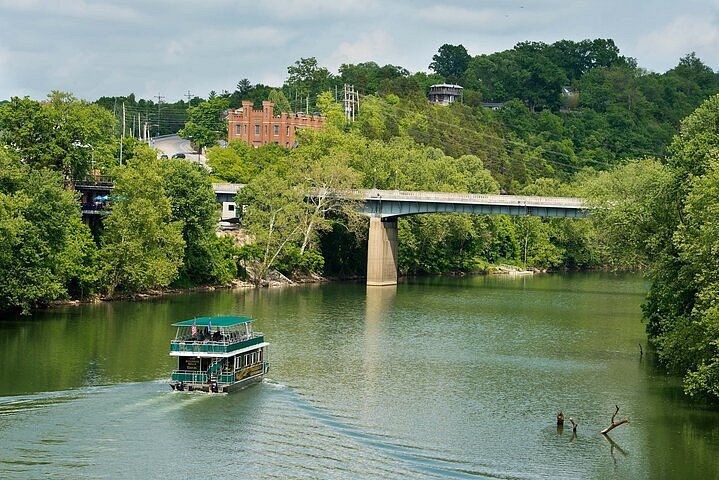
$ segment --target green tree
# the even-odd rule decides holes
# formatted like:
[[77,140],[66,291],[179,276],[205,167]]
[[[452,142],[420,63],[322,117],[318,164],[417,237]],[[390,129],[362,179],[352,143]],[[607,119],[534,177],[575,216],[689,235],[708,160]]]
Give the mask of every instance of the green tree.
[[719,279],[716,275],[717,262],[715,258],[717,221],[715,213],[719,208],[719,198],[716,188],[719,152],[719,94],[704,102],[701,107],[683,121],[681,131],[671,146],[672,154],[668,162],[673,168],[672,176],[673,206],[681,215],[672,215],[664,225],[665,230],[652,275],[653,282],[644,310],[649,323],[648,329],[658,350],[660,361],[674,371],[685,373],[685,390],[692,395],[707,395],[719,398],[717,386],[719,357],[719,331],[717,327],[716,300],[719,289]]
[[292,94],[300,101],[294,105],[294,111],[301,111],[309,102],[310,109],[314,109],[316,96],[322,92],[331,89],[332,85],[332,74],[324,67],[320,67],[315,57],[302,58],[292,65],[288,67],[288,77],[285,83],[285,87],[292,98]]
[[244,95],[248,93],[252,87],[251,83],[250,83],[249,79],[245,78],[244,78],[238,82],[236,87],[236,91],[241,95]]
[[212,169],[212,177],[220,181],[235,183],[247,183],[258,173],[268,167],[272,166],[282,169],[287,169],[284,159],[289,155],[290,150],[275,144],[267,144],[255,149],[240,140],[236,140],[229,143],[226,148],[214,147],[207,151],[208,164]]
[[89,230],[81,221],[76,197],[73,192],[66,190],[60,173],[42,169],[32,169],[0,149],[0,309],[18,309],[25,313],[37,305],[44,305],[54,300],[65,298],[71,293],[81,296],[91,293],[95,278],[94,247]]
[[353,85],[357,90],[366,94],[385,93],[396,93],[392,91],[392,85],[396,85],[398,80],[405,79],[409,76],[409,72],[401,66],[387,65],[380,67],[376,62],[366,62],[357,64],[342,64],[338,70],[340,83],[344,84]]
[[360,175],[349,166],[351,160],[357,152],[352,150],[351,143],[342,142],[343,136],[338,130],[331,128],[316,133],[308,132],[303,137],[300,147],[294,150],[289,159],[293,166],[291,181],[302,191],[306,198],[302,215],[302,228],[299,254],[303,255],[308,248],[314,246],[318,232],[330,230],[332,221],[338,218],[335,214],[344,211],[350,215],[355,202],[344,197],[350,189],[355,188],[359,182]]
[[194,145],[199,149],[208,148],[216,144],[218,139],[227,137],[227,123],[225,115],[229,105],[229,100],[222,98],[213,98],[208,101],[202,103],[195,107],[190,107],[189,112],[189,119],[185,126],[177,133],[182,137],[191,140]]
[[230,141],[226,149],[219,146],[211,147],[207,152],[207,162],[212,171],[212,176],[220,181],[234,183],[247,183],[257,170],[255,166],[250,163],[250,153],[252,148],[243,141],[239,140]]
[[657,252],[671,235],[675,218],[676,207],[670,169],[655,159],[646,159],[633,161],[609,171],[600,172],[589,177],[585,174],[576,181],[582,184],[580,193],[589,198],[596,208],[592,213],[592,217],[597,226],[598,239],[605,250],[603,254],[610,264],[622,267],[647,267],[654,264]]
[[173,220],[171,203],[166,194],[161,164],[152,157],[133,162],[117,171],[113,195],[112,210],[105,221],[105,228],[102,238],[102,247],[99,253],[104,287],[110,296],[117,292],[130,293],[166,287],[176,280],[183,263],[184,250],[186,245],[182,235],[182,222]]
[[277,89],[271,90],[269,95],[268,100],[274,104],[274,110],[278,115],[280,112],[284,112],[288,113],[292,111],[290,104],[288,100],[282,91]]
[[327,119],[327,123],[337,128],[343,128],[346,124],[346,118],[341,104],[335,101],[333,95],[329,92],[323,92],[317,96],[317,108]]
[[304,195],[276,170],[270,167],[261,172],[244,188],[238,194],[236,203],[249,205],[242,219],[242,224],[253,237],[253,244],[244,248],[256,259],[254,281],[258,284],[262,283],[287,247],[299,239],[303,230],[302,226]]
[[207,170],[200,166],[181,159],[169,159],[160,163],[164,185],[165,193],[169,199],[172,216],[172,221],[182,225],[182,235],[184,242],[184,260],[179,272],[179,281],[194,284],[227,283],[235,276],[234,261],[223,257],[215,231],[218,218],[215,196]]
[[92,150],[81,145],[91,145],[97,153],[96,162],[106,152],[112,142],[112,131],[115,123],[111,115],[101,107],[78,100],[69,93],[54,91],[48,97],[48,102],[41,103],[27,98],[13,97],[10,102],[0,105],[0,142],[25,163],[35,168],[47,167],[62,172],[68,180],[81,177],[89,171],[92,157]]
[[443,44],[439,49],[437,54],[433,55],[432,61],[429,66],[430,69],[446,78],[448,81],[455,82],[463,76],[466,69],[471,58],[464,46],[460,44],[459,45]]

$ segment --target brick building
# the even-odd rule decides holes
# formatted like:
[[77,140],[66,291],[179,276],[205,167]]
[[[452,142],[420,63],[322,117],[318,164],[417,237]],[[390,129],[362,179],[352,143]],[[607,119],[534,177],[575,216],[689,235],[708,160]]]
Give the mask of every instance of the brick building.
[[316,130],[323,128],[326,123],[326,117],[309,115],[302,113],[287,113],[283,112],[276,116],[273,111],[274,103],[264,100],[262,110],[254,110],[252,101],[243,101],[240,109],[228,111],[228,141],[240,139],[252,146],[257,147],[270,143],[274,143],[288,148],[295,146],[295,132],[302,128],[312,128]]

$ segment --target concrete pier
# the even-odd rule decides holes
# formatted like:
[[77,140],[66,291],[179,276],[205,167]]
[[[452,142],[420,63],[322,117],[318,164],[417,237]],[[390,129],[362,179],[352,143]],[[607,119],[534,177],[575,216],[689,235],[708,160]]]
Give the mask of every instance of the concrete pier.
[[374,217],[370,217],[370,222],[368,242],[367,271],[367,286],[397,285],[398,258],[397,256],[398,240],[397,217],[384,218]]

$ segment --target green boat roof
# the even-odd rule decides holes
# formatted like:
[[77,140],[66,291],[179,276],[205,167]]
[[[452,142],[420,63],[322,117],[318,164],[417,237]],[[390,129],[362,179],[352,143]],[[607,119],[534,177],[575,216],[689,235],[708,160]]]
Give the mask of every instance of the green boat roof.
[[214,327],[227,327],[247,323],[253,321],[253,319],[245,317],[225,316],[219,316],[215,317],[202,317],[183,321],[172,324],[172,326],[180,327],[183,326],[192,326],[194,323],[197,326],[202,326],[206,327],[209,323]]

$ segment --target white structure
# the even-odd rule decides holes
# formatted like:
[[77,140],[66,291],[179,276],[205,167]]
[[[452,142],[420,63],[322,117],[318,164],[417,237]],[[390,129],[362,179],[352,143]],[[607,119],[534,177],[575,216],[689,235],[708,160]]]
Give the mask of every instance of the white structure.
[[[213,188],[217,200],[222,206],[220,221],[235,221],[238,217],[237,205],[235,203],[235,197],[238,191],[246,185],[242,184],[213,183]],[[244,205],[240,207],[244,211],[245,206]]]
[[452,103],[456,100],[461,99],[463,86],[451,84],[435,84],[430,87],[429,96],[429,103],[436,105],[446,106]]

